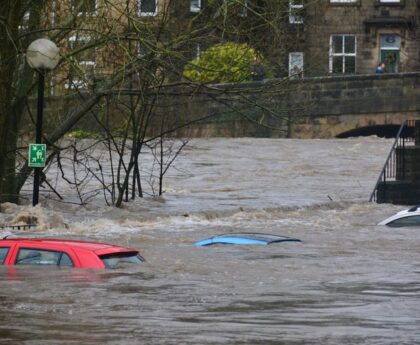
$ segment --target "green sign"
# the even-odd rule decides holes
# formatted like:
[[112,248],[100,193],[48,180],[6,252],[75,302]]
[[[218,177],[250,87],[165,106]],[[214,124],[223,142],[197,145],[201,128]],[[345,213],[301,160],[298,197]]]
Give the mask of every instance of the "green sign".
[[28,166],[31,167],[45,167],[46,157],[46,144],[29,144],[28,161]]

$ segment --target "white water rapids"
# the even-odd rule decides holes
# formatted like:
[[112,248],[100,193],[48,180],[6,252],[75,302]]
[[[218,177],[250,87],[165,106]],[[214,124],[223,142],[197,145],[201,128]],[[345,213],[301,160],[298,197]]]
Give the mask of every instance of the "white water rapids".
[[[0,267],[0,344],[320,344],[324,345],[349,344],[420,344],[420,228],[387,228],[376,224],[405,206],[369,203],[369,197],[393,141],[374,137],[352,139],[311,140],[275,139],[195,139],[190,142],[164,180],[165,195],[158,199],[148,197],[125,204],[121,209],[106,206],[99,195],[86,207],[58,202],[42,191],[40,205],[36,207],[2,204],[0,224],[18,224],[29,217],[35,217],[39,227],[24,231],[0,230],[0,235],[61,237],[110,242],[138,248],[147,261],[143,265],[119,270],[97,271],[24,267]],[[304,241],[261,246],[228,246],[196,247],[192,244],[200,239],[229,232],[259,232],[296,237]],[[72,189],[60,183],[60,193],[70,197]],[[30,182],[25,190],[30,200]]]

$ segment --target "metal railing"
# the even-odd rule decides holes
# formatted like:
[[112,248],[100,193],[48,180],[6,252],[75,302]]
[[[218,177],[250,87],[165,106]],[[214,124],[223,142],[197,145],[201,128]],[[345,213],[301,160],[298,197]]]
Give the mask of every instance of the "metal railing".
[[[378,187],[381,183],[386,184],[386,181],[390,179],[396,179],[398,173],[398,179],[404,179],[405,175],[405,147],[407,143],[414,143],[415,139],[414,131],[415,125],[415,120],[405,120],[401,125],[398,131],[394,142],[388,155],[382,170],[377,181],[373,191],[370,197],[369,202],[376,201],[378,194]],[[400,152],[397,158],[397,150]],[[385,187],[382,191],[385,192]]]
[[26,230],[37,226],[37,224],[22,224],[20,225],[0,225],[0,229],[5,230],[3,229],[20,230]]

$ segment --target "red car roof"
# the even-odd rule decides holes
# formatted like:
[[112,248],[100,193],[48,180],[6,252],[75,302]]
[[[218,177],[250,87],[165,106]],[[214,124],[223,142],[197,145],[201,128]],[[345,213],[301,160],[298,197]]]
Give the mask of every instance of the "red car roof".
[[127,251],[133,252],[133,249],[127,247],[119,246],[107,243],[93,242],[72,240],[60,239],[36,238],[10,238],[6,239],[0,240],[0,244],[6,242],[10,243],[12,242],[34,244],[44,244],[66,246],[74,248],[92,251],[100,255],[103,252],[107,253]]

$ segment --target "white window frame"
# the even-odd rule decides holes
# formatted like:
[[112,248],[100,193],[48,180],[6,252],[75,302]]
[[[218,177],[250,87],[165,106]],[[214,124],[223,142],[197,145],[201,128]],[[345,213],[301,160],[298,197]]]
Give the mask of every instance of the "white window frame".
[[55,26],[57,19],[57,0],[52,0],[52,2],[51,9],[52,7],[51,14],[51,23],[52,27],[56,27]]
[[303,10],[303,0],[289,0],[289,23],[292,24],[302,24],[304,21],[303,16],[297,16],[293,14],[296,11]]
[[238,14],[238,16],[243,17],[247,17],[248,13],[248,0],[242,0],[241,8]]
[[201,5],[202,7],[201,0],[190,0],[190,12],[193,13],[197,13],[201,11]]
[[[333,74],[333,58],[336,57],[342,57],[342,64],[343,62],[342,70],[342,74],[348,74],[351,72],[346,72],[345,69],[345,57],[354,57],[355,59],[354,73],[356,72],[356,68],[357,46],[357,36],[354,34],[335,34],[330,36],[330,42],[329,63],[329,72]],[[342,52],[338,53],[333,53],[333,37],[336,36],[341,36],[342,38]],[[345,50],[345,37],[348,36],[354,37],[354,53],[346,53]]]
[[30,12],[28,11],[26,11],[23,16],[22,19],[22,25],[19,25],[19,30],[27,30],[28,28],[28,24],[30,17]]
[[359,1],[357,0],[330,0],[330,3],[356,3]]
[[[289,77],[294,78],[299,78],[303,77],[304,69],[304,56],[303,52],[290,52],[289,55]],[[300,65],[294,62],[299,60],[301,62]],[[297,67],[298,71],[296,74],[295,70],[295,67]]]
[[154,0],[155,2],[155,11],[153,12],[143,12],[141,11],[141,7],[142,1],[146,1],[144,0],[138,0],[138,12],[139,16],[147,17],[148,16],[156,16],[158,13],[158,4],[159,0]]
[[196,56],[196,60],[199,61],[201,57],[201,47],[200,43],[197,43],[196,46],[196,52],[195,50]]
[[[77,78],[78,77],[73,77],[72,79],[72,83],[65,83],[64,87],[67,89],[80,88],[87,88],[87,84],[85,80]],[[87,41],[91,39],[89,36],[79,36],[73,35],[68,38],[70,45],[72,45],[76,42],[79,41]],[[91,66],[94,71],[96,67],[96,61],[87,59],[85,60],[79,60],[78,63],[81,66]]]

